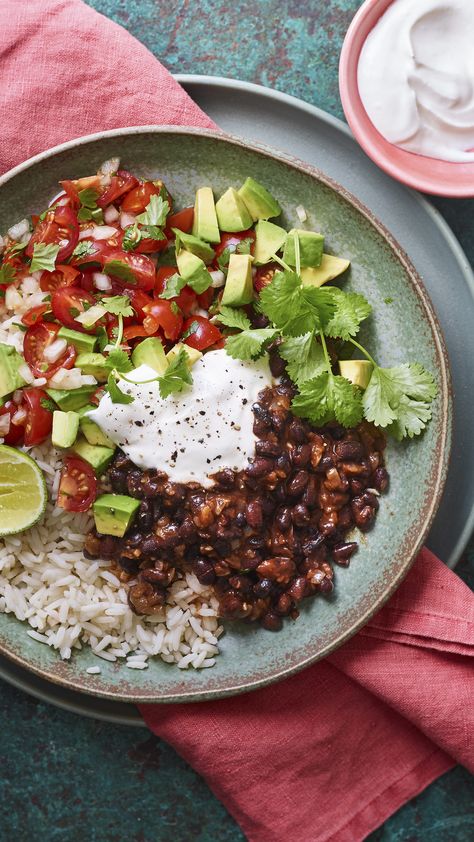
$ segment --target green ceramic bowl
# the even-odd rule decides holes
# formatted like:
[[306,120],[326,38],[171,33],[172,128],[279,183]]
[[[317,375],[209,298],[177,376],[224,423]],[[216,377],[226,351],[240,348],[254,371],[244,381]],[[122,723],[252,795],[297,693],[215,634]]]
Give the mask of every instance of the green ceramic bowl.
[[101,676],[88,676],[85,669],[98,661],[86,649],[75,655],[70,663],[63,663],[52,650],[28,638],[25,625],[8,615],[0,615],[0,652],[51,681],[75,690],[119,700],[148,702],[203,700],[253,689],[284,677],[327,655],[360,629],[393,592],[410,567],[426,535],[439,502],[447,470],[451,424],[450,382],[447,356],[441,332],[423,284],[403,251],[378,221],[355,198],[318,171],[285,155],[229,137],[198,130],[163,127],[140,127],[107,132],[70,142],[33,158],[0,179],[0,227],[2,231],[27,214],[41,209],[56,191],[58,179],[79,177],[95,172],[102,161],[116,155],[128,169],[148,178],[163,177],[178,206],[189,204],[197,187],[210,183],[218,194],[230,185],[238,186],[250,174],[266,185],[284,207],[284,224],[289,227],[297,222],[296,207],[303,204],[308,214],[308,228],[325,232],[327,249],[352,261],[344,286],[363,292],[373,305],[374,314],[362,338],[383,365],[416,359],[434,373],[439,387],[432,421],[424,435],[412,442],[388,445],[387,457],[391,480],[390,492],[382,501],[375,527],[368,535],[348,569],[337,569],[335,597],[309,600],[295,623],[289,621],[278,635],[254,626],[232,624],[221,642],[222,653],[213,669],[181,671],[156,659],[142,672],[101,661]]

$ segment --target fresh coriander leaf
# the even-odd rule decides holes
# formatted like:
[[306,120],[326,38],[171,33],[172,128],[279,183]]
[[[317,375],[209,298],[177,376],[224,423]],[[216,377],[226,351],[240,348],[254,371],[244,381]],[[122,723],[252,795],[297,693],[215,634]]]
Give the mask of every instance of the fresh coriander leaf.
[[365,319],[370,315],[372,308],[365,298],[360,294],[352,292],[345,292],[334,286],[332,289],[334,297],[335,311],[325,328],[326,335],[335,338],[339,338],[347,340],[357,334],[361,323]]
[[235,328],[241,330],[247,330],[251,328],[251,323],[243,310],[223,305],[218,313],[218,321],[223,325],[230,328]]
[[169,202],[165,200],[159,195],[154,194],[150,198],[149,204],[147,206],[145,212],[136,217],[137,221],[146,225],[156,226],[160,227],[164,225],[167,216],[170,210]]
[[78,192],[79,199],[82,206],[91,209],[95,209],[97,206],[97,199],[99,195],[99,191],[94,188],[86,188]]
[[120,372],[126,373],[132,370],[134,366],[133,366],[127,353],[123,349],[117,348],[109,352],[107,357],[108,363],[116,370]]
[[131,251],[140,243],[141,235],[137,222],[132,225],[125,227],[124,235],[122,243],[122,247],[124,251]]
[[89,240],[84,240],[79,242],[72,253],[71,257],[81,259],[95,253],[95,246],[93,242]]
[[28,244],[27,240],[26,242],[18,242],[12,243],[7,247],[6,252],[9,256],[13,256],[19,253],[25,249]]
[[159,388],[161,397],[165,398],[172,394],[181,392],[186,385],[192,385],[193,381],[189,365],[189,356],[183,347],[170,364],[164,375],[158,378]]
[[181,277],[177,272],[166,280],[164,290],[160,293],[159,297],[165,299],[171,299],[177,297],[186,284],[186,280]]
[[124,262],[119,259],[108,260],[103,269],[104,273],[110,276],[116,277],[134,286],[136,285],[136,279],[134,274],[130,267]]
[[225,271],[228,267],[229,262],[230,258],[231,250],[229,247],[225,247],[220,254],[217,259],[218,266],[221,271]]
[[297,336],[323,328],[330,321],[335,309],[333,288],[303,287],[299,276],[294,272],[286,270],[276,273],[271,283],[262,289],[260,296],[260,305],[263,312],[284,335],[291,336]]
[[375,367],[368,386],[364,393],[363,399],[364,413],[367,420],[382,428],[389,427],[396,437],[413,436],[419,434],[431,416],[430,404],[438,391],[432,376],[416,363],[387,368]]
[[55,210],[57,206],[57,204],[53,204],[44,210],[39,216],[39,221],[43,221],[49,213]]
[[79,222],[83,222],[87,221],[92,220],[92,213],[90,209],[84,207],[80,207],[77,213],[77,218]]
[[107,388],[109,392],[111,399],[113,403],[129,404],[134,401],[134,397],[121,391],[117,383],[116,378],[113,371],[108,375],[107,384]]
[[56,409],[56,405],[54,401],[48,398],[42,398],[41,397],[40,402],[41,407],[53,413]]
[[102,352],[104,350],[105,346],[109,344],[109,338],[107,332],[103,326],[99,326],[97,334],[97,347],[99,352]]
[[191,287],[197,294],[200,294],[208,289],[212,284],[212,279],[209,272],[205,266],[202,266],[194,272],[191,278],[186,281],[187,285]]
[[273,328],[265,328],[263,329],[248,329],[244,330],[240,333],[227,337],[225,348],[227,353],[235,359],[243,359],[241,360],[255,359],[260,356],[266,346],[279,332]]
[[188,338],[195,333],[196,333],[199,328],[199,322],[195,321],[193,321],[182,335],[180,340],[184,340]]
[[330,421],[336,420],[345,427],[351,427],[357,425],[362,419],[361,391],[344,378],[331,372],[326,371],[301,386],[299,392],[292,401],[292,409],[294,414],[307,419],[316,426],[322,426]]
[[142,227],[140,232],[141,234],[141,239],[150,238],[158,240],[162,240],[166,239],[164,232],[158,226],[154,225],[147,225]]
[[297,337],[287,337],[279,346],[278,350],[280,355],[287,363],[287,373],[294,383],[298,386],[308,381],[327,370],[327,365],[322,347],[312,332]]
[[106,297],[100,300],[99,304],[108,312],[114,315],[121,315],[127,317],[132,316],[134,312],[128,295],[117,295],[115,296]]
[[14,268],[11,264],[5,263],[0,267],[0,285],[6,285],[10,284],[16,280],[16,272]]
[[239,254],[251,254],[251,247],[255,241],[249,237],[242,240],[236,245],[235,252]]
[[54,271],[56,259],[61,247],[57,244],[35,243],[33,249],[33,254],[30,267],[30,273],[41,270],[46,271]]
[[243,239],[239,242],[233,243],[223,249],[217,259],[218,266],[221,271],[225,271],[228,267],[230,255],[234,253],[243,254],[251,254],[251,247],[254,241],[251,237]]

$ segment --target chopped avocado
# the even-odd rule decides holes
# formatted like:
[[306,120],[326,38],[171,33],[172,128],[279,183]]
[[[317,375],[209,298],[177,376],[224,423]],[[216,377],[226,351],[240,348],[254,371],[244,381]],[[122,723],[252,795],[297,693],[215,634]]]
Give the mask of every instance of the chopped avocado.
[[209,263],[213,260],[215,253],[211,246],[203,240],[191,234],[187,234],[177,229],[172,228],[173,231],[178,240],[178,247],[177,251],[180,253],[182,247],[191,253],[202,259],[205,263]]
[[198,257],[190,252],[184,250],[179,252],[176,258],[179,274],[191,285],[195,284],[194,289],[200,292],[209,287],[212,283],[212,279],[203,261]]
[[140,501],[125,495],[113,494],[103,494],[97,498],[93,505],[93,511],[96,529],[100,534],[113,535],[117,537],[122,537],[133,522],[134,517],[140,505]]
[[13,346],[2,343],[0,343],[0,398],[11,393],[25,385],[25,382],[18,372],[20,366],[24,364],[24,360]]
[[256,239],[255,243],[254,260],[256,265],[261,265],[269,262],[271,258],[284,244],[286,240],[287,234],[286,230],[276,225],[265,220],[259,220],[255,228]]
[[102,446],[89,444],[86,439],[78,439],[71,450],[90,464],[98,476],[106,470],[114,455],[114,449]]
[[[100,428],[93,420],[85,415],[79,418],[79,426],[81,432],[89,444],[113,449],[115,448],[115,444]],[[95,407],[90,407],[91,411],[97,408]]]
[[103,354],[97,353],[83,353],[78,355],[75,361],[75,366],[81,369],[82,373],[86,375],[92,375],[100,382],[105,382],[110,374],[112,367],[108,360]]
[[79,415],[73,411],[69,411],[65,412],[60,410],[53,411],[52,436],[52,442],[54,446],[62,448],[70,448],[74,443],[77,436],[79,425]]
[[61,327],[57,335],[57,339],[62,338],[66,340],[68,344],[73,345],[78,353],[92,353],[95,348],[97,340],[97,336],[90,335],[65,327]]
[[231,253],[229,260],[228,272],[221,303],[224,305],[235,306],[239,306],[250,303],[253,299],[252,256],[248,254],[243,254]]
[[320,267],[306,267],[301,270],[301,275],[303,286],[313,286],[320,287],[325,283],[335,278],[345,271],[350,266],[350,261],[331,255],[323,254]]
[[49,388],[45,390],[50,398],[64,411],[73,410],[77,410],[89,403],[89,399],[97,389],[96,385],[92,386],[83,386],[76,389],[68,390],[60,390]]
[[132,362],[135,367],[145,364],[152,368],[160,375],[164,374],[168,366],[168,364],[161,340],[157,337],[148,337],[136,345],[132,353]]
[[266,219],[277,216],[281,213],[281,207],[269,192],[259,183],[252,178],[248,177],[238,192],[253,220]]
[[300,263],[301,267],[319,267],[322,260],[324,240],[324,236],[318,233],[304,230],[293,229],[288,233],[283,253],[283,260],[292,267],[296,267],[295,248],[295,235],[298,235],[300,254]]
[[181,349],[185,350],[188,356],[189,362],[189,367],[191,367],[204,355],[199,351],[186,344],[178,343],[171,348],[166,355],[167,363],[171,363],[176,356],[178,355]]
[[373,371],[373,364],[367,360],[360,360],[343,360],[339,361],[340,374],[352,383],[364,390],[367,388]]
[[210,187],[202,187],[197,190],[196,194],[194,210],[194,218],[192,231],[192,235],[208,242],[215,243],[220,243],[220,235],[214,200],[213,192]]
[[222,231],[229,232],[238,232],[246,230],[251,227],[253,220],[243,200],[237,191],[231,186],[222,196],[216,204],[216,210],[219,226]]

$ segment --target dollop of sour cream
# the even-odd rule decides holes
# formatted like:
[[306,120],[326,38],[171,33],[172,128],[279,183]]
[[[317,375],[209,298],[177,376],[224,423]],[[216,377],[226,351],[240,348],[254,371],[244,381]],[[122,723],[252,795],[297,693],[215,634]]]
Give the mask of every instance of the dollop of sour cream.
[[102,398],[97,409],[88,413],[89,417],[119,446],[139,468],[164,470],[174,482],[197,482],[206,487],[213,484],[208,475],[224,467],[240,470],[246,467],[248,458],[254,455],[253,413],[251,408],[261,390],[273,383],[267,357],[252,363],[232,359],[223,349],[206,353],[192,368],[193,386],[186,386],[181,393],[161,398],[157,382],[142,382],[157,376],[156,372],[144,364],[126,376],[142,383],[132,384],[120,381],[120,390],[135,397],[131,404],[112,403],[108,393]]
[[394,0],[369,34],[361,51],[358,67],[358,87],[365,110],[378,131],[390,142],[409,151],[448,161],[474,162],[474,0]]

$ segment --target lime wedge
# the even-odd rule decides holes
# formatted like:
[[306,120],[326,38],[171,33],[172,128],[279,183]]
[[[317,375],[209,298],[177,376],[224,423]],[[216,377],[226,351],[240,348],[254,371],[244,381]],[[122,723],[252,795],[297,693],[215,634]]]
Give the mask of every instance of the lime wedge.
[[41,517],[45,511],[47,500],[47,491],[44,477],[42,472],[33,459],[20,450],[4,445],[0,445],[0,535],[7,535],[22,532],[35,524]]

